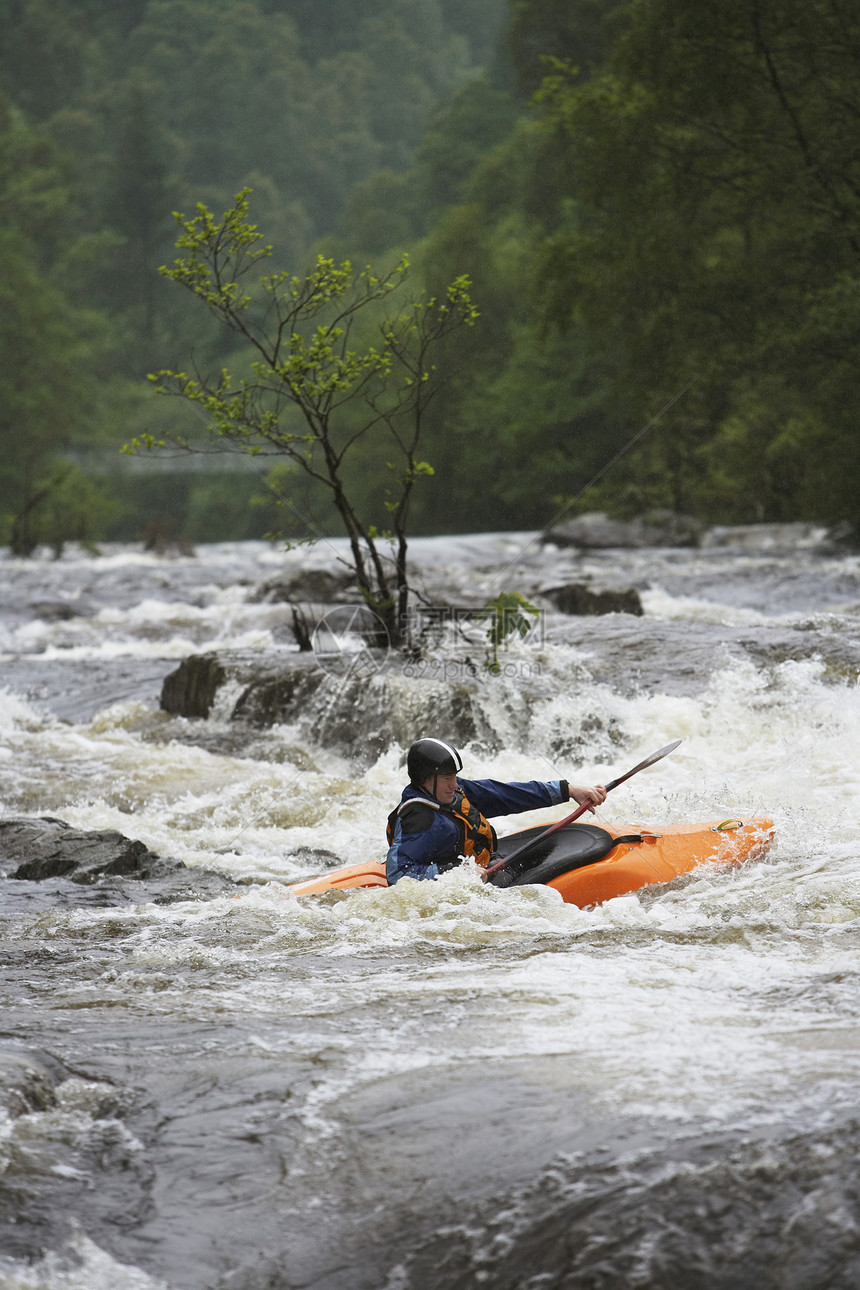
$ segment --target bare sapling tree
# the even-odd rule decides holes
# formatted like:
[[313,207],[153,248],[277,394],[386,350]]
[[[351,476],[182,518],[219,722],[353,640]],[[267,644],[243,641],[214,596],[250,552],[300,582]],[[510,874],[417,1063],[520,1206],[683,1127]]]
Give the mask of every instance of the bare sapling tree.
[[[378,274],[318,256],[314,267],[300,278],[287,271],[255,274],[273,252],[247,214],[250,189],[243,189],[219,221],[201,202],[193,219],[175,213],[182,230],[175,245],[183,254],[159,272],[184,286],[245,343],[248,371],[236,383],[225,367],[215,378],[164,369],[151,377],[160,393],[180,396],[197,406],[216,436],[216,446],[256,458],[285,457],[326,489],[346,530],[357,587],[367,605],[382,619],[392,644],[403,644],[408,603],[407,522],[414,485],[434,469],[420,454],[428,407],[444,380],[434,361],[440,344],[460,328],[473,326],[478,316],[465,274],[453,280],[441,296],[408,296],[409,260],[405,255],[392,270]],[[363,516],[348,467],[364,461],[370,468],[383,459],[390,478],[385,493],[386,522],[378,527]],[[165,439],[143,434],[125,447],[130,453],[176,445],[191,452],[206,449],[178,434]]]

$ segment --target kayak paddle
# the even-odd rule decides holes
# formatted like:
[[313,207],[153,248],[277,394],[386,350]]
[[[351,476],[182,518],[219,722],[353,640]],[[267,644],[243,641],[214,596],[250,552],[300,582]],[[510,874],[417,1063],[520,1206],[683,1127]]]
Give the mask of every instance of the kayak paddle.
[[[486,869],[484,878],[488,879],[506,867],[514,860],[520,857],[550,835],[576,820],[590,807],[592,803],[586,802],[578,807],[573,813],[552,825],[508,856]],[[676,749],[682,740],[678,739],[654,753],[624,774],[605,785],[607,793],[640,771],[652,765]]]

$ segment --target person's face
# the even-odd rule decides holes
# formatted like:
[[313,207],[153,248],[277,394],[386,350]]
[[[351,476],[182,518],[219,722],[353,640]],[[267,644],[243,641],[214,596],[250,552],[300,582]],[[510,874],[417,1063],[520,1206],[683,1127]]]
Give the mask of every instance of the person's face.
[[[454,773],[445,775],[437,775],[435,783],[435,799],[443,804],[450,804],[453,800],[457,785],[457,777]],[[434,776],[429,776],[424,782],[422,786],[429,794],[434,795]]]

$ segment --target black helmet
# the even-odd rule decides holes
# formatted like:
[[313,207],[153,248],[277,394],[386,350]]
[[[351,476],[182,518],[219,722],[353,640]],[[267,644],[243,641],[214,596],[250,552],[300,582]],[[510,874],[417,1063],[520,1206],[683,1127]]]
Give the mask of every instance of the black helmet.
[[411,746],[407,755],[407,769],[411,785],[421,785],[430,776],[455,774],[462,770],[463,766],[461,758],[457,750],[448,744],[436,738],[425,737],[420,739]]

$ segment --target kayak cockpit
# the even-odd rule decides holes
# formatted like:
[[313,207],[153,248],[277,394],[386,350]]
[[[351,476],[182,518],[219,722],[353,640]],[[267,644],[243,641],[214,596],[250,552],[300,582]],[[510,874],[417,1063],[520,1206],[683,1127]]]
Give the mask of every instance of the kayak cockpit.
[[[617,836],[598,825],[573,823],[558,830],[533,847],[519,859],[514,861],[489,879],[492,884],[499,887],[528,884],[545,884],[567,872],[602,860],[620,842]],[[499,859],[503,859],[546,831],[546,825],[539,825],[499,839],[497,851]]]

